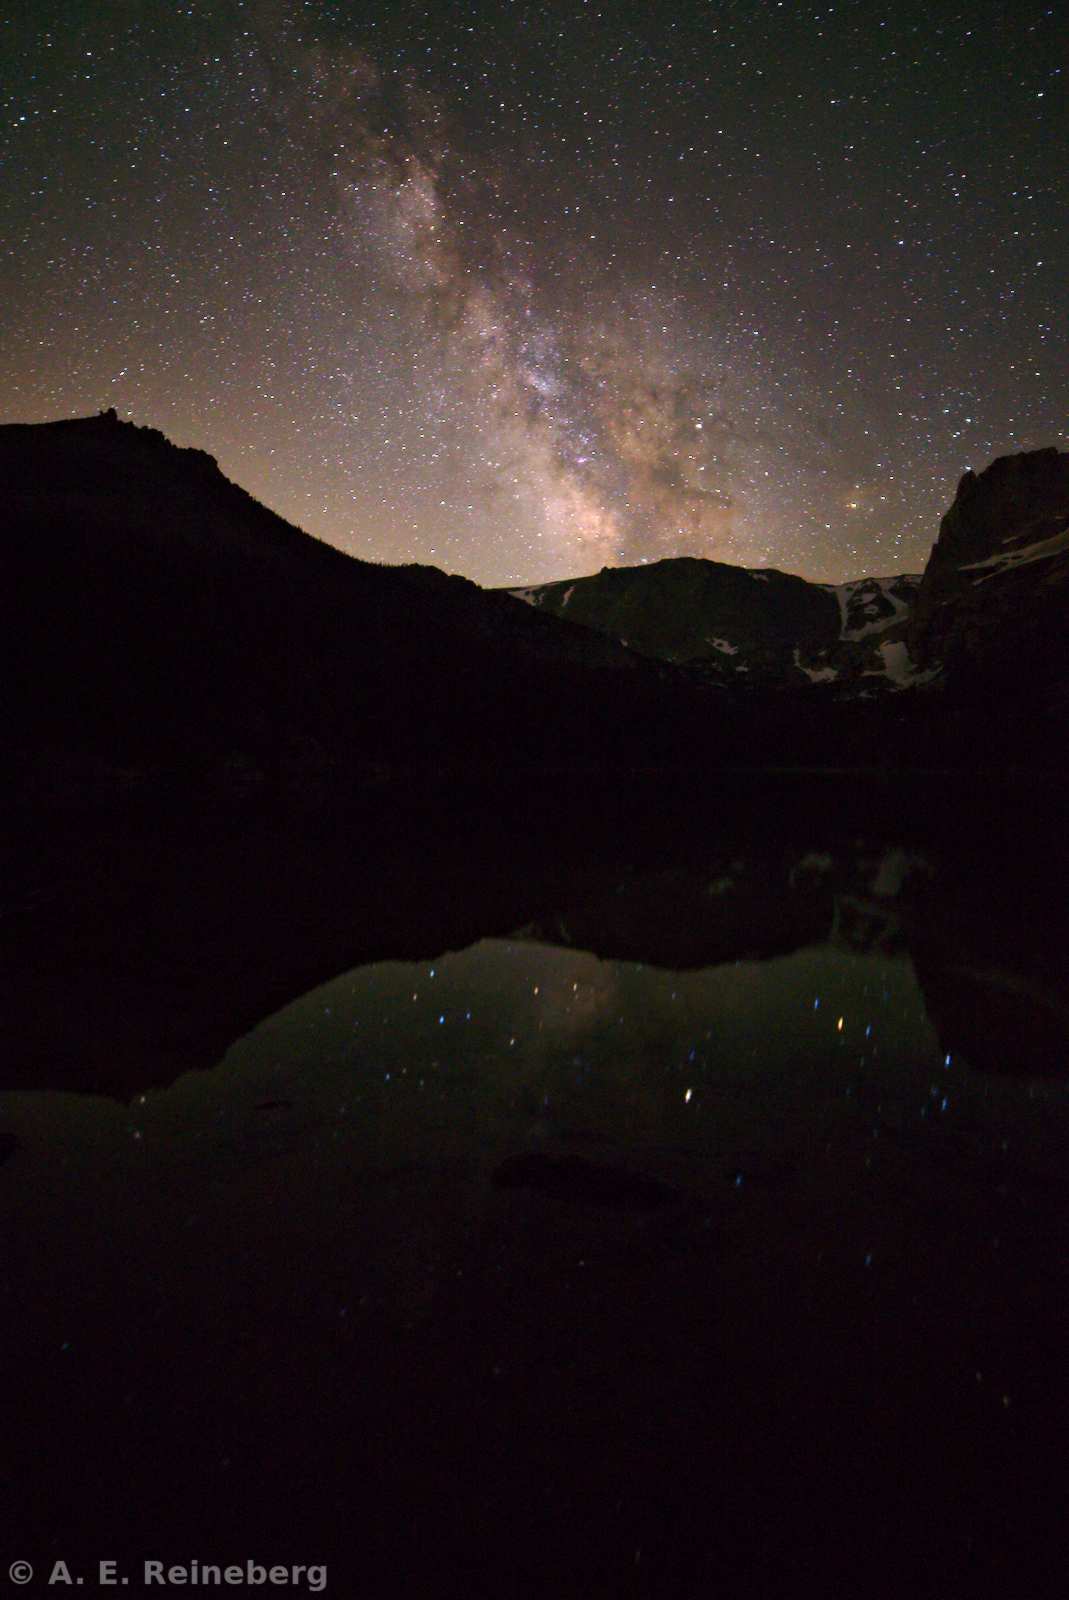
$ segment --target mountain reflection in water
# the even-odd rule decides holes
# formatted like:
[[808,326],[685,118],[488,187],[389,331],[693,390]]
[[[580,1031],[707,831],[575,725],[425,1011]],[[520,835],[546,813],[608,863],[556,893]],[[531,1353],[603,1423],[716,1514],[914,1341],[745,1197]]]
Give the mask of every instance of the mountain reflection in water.
[[[332,1588],[344,1594],[710,1595],[729,1582],[774,1595],[803,1571],[874,1594],[971,1593],[1064,1558],[1063,1522],[1069,1113],[1054,906],[1057,873],[1030,873],[1024,896],[939,841],[880,833],[760,844],[740,829],[732,839],[655,858],[565,862],[543,888],[489,875],[470,892],[496,933],[450,953],[371,961],[320,984],[235,1039],[212,1070],[183,1071],[175,1016],[197,956],[169,977],[166,925],[193,926],[182,898],[117,893],[94,945],[72,893],[66,938],[86,959],[52,975],[52,1007],[99,981],[95,1057],[110,1044],[123,1092],[71,1093],[102,1086],[57,1052],[70,1026],[24,1001],[13,1022],[23,1060],[1,1102],[14,1521],[26,1557],[329,1562]],[[243,955],[189,981],[188,1065],[241,1028],[254,996],[282,989],[311,918],[290,896],[291,927],[275,944],[251,927]],[[325,901],[308,960],[329,973],[340,952],[366,939],[371,871],[358,898]],[[164,1011],[159,1061],[130,973],[138,969]],[[392,941],[421,943],[450,898],[429,888],[419,923]],[[134,954],[120,935],[137,922],[149,953]],[[50,980],[37,963],[28,992],[40,1003]],[[147,1051],[141,1083],[132,1082],[136,1040]]]

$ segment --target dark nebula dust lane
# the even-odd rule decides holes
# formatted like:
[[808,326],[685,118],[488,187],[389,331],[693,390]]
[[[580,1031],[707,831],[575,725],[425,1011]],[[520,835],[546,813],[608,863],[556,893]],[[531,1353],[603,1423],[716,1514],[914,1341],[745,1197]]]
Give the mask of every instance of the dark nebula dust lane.
[[58,11],[17,0],[0,24],[0,274],[5,310],[0,356],[0,421],[27,421],[109,407],[216,455],[225,472],[311,532],[372,560],[432,562],[489,584],[538,581],[681,553],[783,568],[822,581],[921,568],[959,474],[1001,453],[1064,441],[1066,216],[1064,55],[1056,6],[723,3],[677,7],[336,5],[327,0],[204,0],[151,9],[120,0],[75,0]]

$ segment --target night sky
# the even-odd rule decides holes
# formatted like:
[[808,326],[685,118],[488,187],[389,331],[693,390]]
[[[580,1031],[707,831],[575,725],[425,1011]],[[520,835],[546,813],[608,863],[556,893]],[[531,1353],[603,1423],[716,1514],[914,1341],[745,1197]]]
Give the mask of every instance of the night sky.
[[921,569],[960,472],[1009,451],[1065,442],[1067,227],[1066,15],[1055,4],[744,0],[698,5],[351,5],[322,0],[9,0],[0,19],[0,421],[35,421],[108,407],[213,453],[227,475],[310,532],[373,560],[431,562],[488,584],[533,582],[682,553],[781,568],[824,581]]

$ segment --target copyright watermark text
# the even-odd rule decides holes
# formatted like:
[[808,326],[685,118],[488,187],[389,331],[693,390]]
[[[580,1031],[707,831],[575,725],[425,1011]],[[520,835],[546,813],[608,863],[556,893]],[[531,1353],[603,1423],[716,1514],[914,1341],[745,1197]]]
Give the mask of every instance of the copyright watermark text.
[[[327,1568],[324,1564],[266,1565],[251,1560],[226,1564],[206,1563],[195,1560],[185,1564],[173,1564],[158,1560],[145,1560],[124,1570],[117,1561],[99,1560],[90,1572],[74,1569],[64,1560],[57,1560],[38,1572],[48,1586],[82,1587],[88,1582],[103,1588],[129,1586],[132,1580],[144,1587],[284,1587],[303,1588],[316,1594],[327,1588]],[[24,1587],[34,1579],[33,1564],[15,1560],[7,1570],[12,1584]]]

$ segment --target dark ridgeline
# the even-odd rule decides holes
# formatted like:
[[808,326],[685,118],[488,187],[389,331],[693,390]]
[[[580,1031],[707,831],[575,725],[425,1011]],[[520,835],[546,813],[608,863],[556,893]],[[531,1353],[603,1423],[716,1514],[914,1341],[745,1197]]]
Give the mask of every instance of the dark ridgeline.
[[[5,739],[16,777],[12,797],[33,803],[163,795],[278,793],[318,799],[405,774],[486,781],[503,776],[665,770],[702,776],[726,768],[1050,765],[1066,694],[1066,554],[1058,540],[1069,522],[1069,459],[1052,450],[1002,461],[963,483],[923,579],[870,580],[835,591],[772,572],[765,579],[707,562],[679,561],[530,592],[534,606],[427,567],[383,567],[353,559],[299,531],[223,477],[211,457],[104,413],[95,418],[0,428],[0,476],[6,520]],[[733,634],[748,674],[721,669],[736,658],[713,642]]]
[[30,791],[106,781],[119,768],[131,783],[151,776],[213,787],[311,789],[409,771],[447,772],[655,765],[677,759],[684,746],[677,727],[695,710],[695,696],[673,696],[668,674],[587,630],[568,627],[433,568],[372,566],[308,537],[225,479],[209,456],[105,415],[93,419],[0,429],[0,479],[6,516],[8,696],[5,733]]

